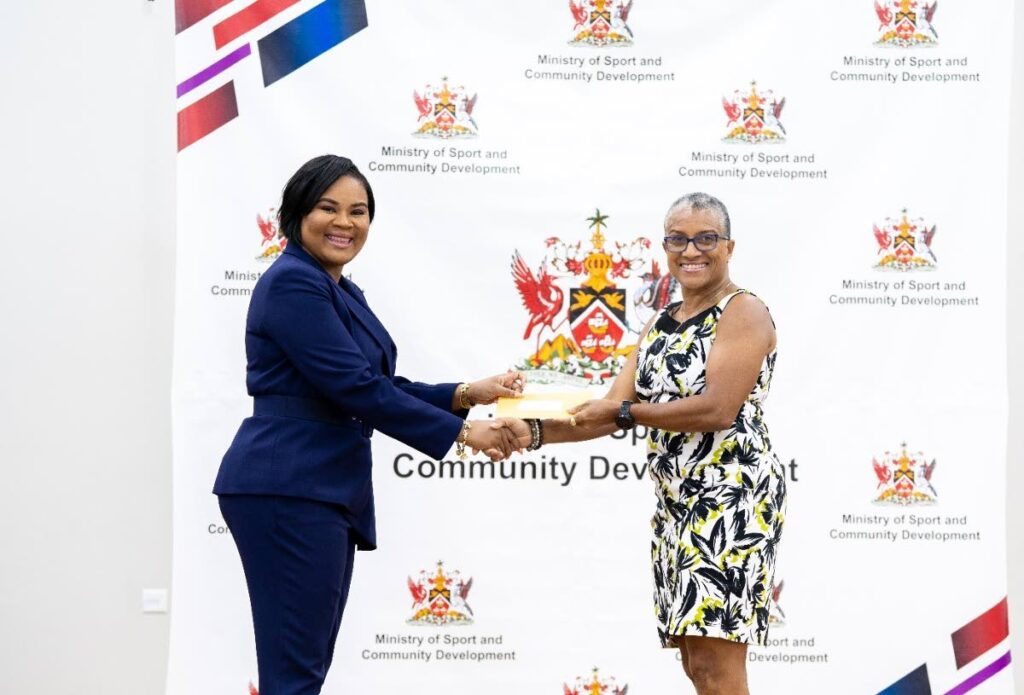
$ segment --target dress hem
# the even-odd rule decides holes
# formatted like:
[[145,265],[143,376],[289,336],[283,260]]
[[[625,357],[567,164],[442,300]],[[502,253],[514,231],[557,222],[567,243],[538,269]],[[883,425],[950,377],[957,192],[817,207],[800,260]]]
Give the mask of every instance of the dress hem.
[[707,630],[706,633],[696,630],[688,630],[684,627],[682,632],[676,633],[659,633],[662,648],[667,649],[675,649],[679,647],[675,640],[684,637],[704,637],[721,639],[727,641],[752,646],[761,647],[766,646],[767,638],[766,634],[762,640],[750,640],[739,637],[735,635],[731,635],[715,630]]

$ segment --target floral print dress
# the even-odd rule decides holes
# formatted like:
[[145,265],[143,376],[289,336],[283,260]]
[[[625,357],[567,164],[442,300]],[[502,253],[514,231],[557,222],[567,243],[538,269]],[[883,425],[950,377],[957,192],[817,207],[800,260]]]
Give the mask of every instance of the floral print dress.
[[[776,357],[775,351],[765,357],[756,383],[731,426],[724,431],[681,433],[651,428],[648,443],[649,472],[656,485],[657,507],[653,519],[652,557],[659,636],[664,647],[674,647],[680,636],[708,636],[749,644],[766,644],[776,555],[784,519],[786,496],[785,473],[771,446],[761,407],[768,392]],[[729,301],[746,290],[740,290],[724,297],[719,303],[682,323],[670,318],[678,303],[667,307],[640,343],[635,388],[641,402],[660,403],[703,393],[705,386],[707,361],[714,342],[718,322]]]

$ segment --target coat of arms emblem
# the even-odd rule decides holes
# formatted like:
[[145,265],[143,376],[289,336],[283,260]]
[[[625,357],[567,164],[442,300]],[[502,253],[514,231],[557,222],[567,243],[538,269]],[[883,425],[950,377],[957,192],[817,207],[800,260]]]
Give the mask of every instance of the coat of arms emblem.
[[472,114],[477,100],[477,93],[469,95],[469,91],[462,85],[455,86],[449,85],[448,78],[443,76],[441,86],[426,85],[422,93],[414,91],[413,96],[418,112],[418,128],[413,134],[420,137],[432,137],[444,139],[474,137],[478,135],[478,128]]
[[916,270],[934,270],[937,266],[937,259],[931,247],[938,227],[934,224],[929,227],[922,218],[910,219],[905,208],[898,219],[887,218],[882,224],[873,226],[874,235],[879,246],[877,253],[880,257],[875,266],[878,269],[903,271]]
[[932,23],[937,7],[937,0],[930,4],[922,3],[917,0],[886,0],[882,2],[876,0],[874,4],[876,14],[880,22],[879,30],[880,35],[875,45],[902,48],[933,46],[937,44],[938,35]]
[[599,669],[595,667],[590,677],[577,677],[573,685],[563,684],[563,695],[628,695],[628,685],[618,685],[614,677],[600,678]]
[[909,453],[904,442],[898,453],[885,452],[881,461],[874,457],[872,462],[878,481],[877,489],[879,493],[874,502],[878,504],[893,505],[929,505],[937,502],[937,494],[931,480],[936,464],[936,459],[928,462],[922,452]]
[[601,47],[610,46],[628,46],[633,44],[633,34],[627,23],[633,0],[627,3],[620,0],[617,5],[610,0],[583,0],[576,2],[569,0],[569,6],[574,20],[573,35],[570,45],[585,45]]
[[649,265],[647,272],[640,274],[648,260],[651,241],[641,236],[627,243],[608,242],[605,232],[608,216],[598,210],[588,219],[592,231],[589,250],[581,241],[569,244],[554,236],[545,241],[548,251],[535,275],[517,250],[512,258],[512,275],[529,317],[523,336],[524,341],[533,338],[531,354],[518,367],[529,372],[530,380],[539,383],[563,382],[583,386],[602,383],[619,372],[624,361],[634,347],[626,339],[638,332],[627,319],[627,289],[617,284],[638,277],[643,284],[634,295],[637,316],[662,309],[669,301],[673,284],[660,276],[656,264]]
[[780,603],[781,594],[784,587],[784,580],[777,583],[772,582],[771,591],[771,600],[769,606],[769,612],[768,621],[770,626],[777,627],[783,627],[786,623],[786,617]]
[[421,571],[418,580],[407,579],[408,587],[413,599],[414,614],[406,622],[412,625],[468,625],[472,623],[473,612],[467,602],[468,595],[472,586],[473,579],[464,580],[458,570],[449,573],[445,571],[443,561],[438,561],[436,570],[432,573],[425,570]]
[[776,99],[771,90],[759,91],[756,82],[752,82],[749,92],[744,94],[739,90],[735,90],[732,98],[723,97],[722,104],[728,119],[726,126],[730,129],[723,140],[729,142],[759,144],[768,142],[780,143],[785,141],[786,132],[780,120],[786,98]]
[[271,262],[280,256],[289,241],[279,229],[277,219],[276,210],[271,207],[266,218],[257,213],[257,224],[261,237],[261,244],[260,253],[256,258],[261,261]]

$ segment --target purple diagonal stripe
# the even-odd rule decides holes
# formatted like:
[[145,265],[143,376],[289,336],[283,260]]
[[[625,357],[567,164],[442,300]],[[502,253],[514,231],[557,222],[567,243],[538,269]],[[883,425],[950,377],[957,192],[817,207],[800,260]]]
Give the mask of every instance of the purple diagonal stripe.
[[214,77],[251,54],[251,44],[245,44],[196,74],[177,85],[177,97],[180,97]]
[[1008,666],[1011,662],[1011,654],[1009,651],[997,659],[991,664],[947,692],[945,695],[962,695],[970,691]]

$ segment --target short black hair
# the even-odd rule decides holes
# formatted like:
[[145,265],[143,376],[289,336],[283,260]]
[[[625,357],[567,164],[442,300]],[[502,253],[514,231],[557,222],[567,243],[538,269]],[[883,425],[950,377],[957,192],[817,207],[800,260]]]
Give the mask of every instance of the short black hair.
[[284,187],[278,213],[281,233],[291,242],[300,243],[300,236],[302,219],[314,208],[325,192],[340,177],[347,176],[357,180],[364,186],[367,196],[369,218],[372,223],[375,210],[374,196],[369,182],[349,158],[328,154],[316,157],[303,164],[292,176]]

